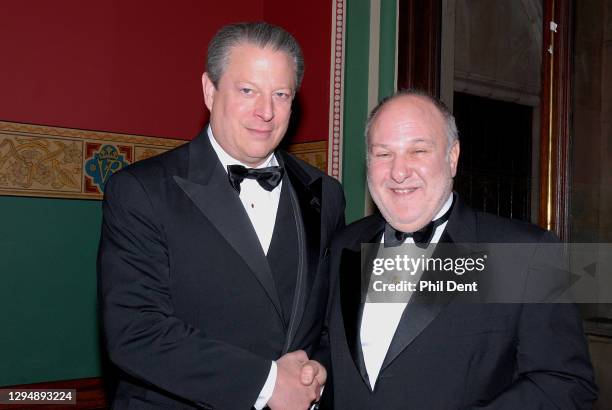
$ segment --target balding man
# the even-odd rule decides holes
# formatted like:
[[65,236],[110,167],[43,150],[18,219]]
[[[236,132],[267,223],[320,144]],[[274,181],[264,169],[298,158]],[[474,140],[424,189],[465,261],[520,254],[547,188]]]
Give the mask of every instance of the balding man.
[[[433,409],[587,409],[597,396],[580,317],[572,304],[498,303],[478,304],[477,276],[442,272],[439,267],[418,272],[412,281],[389,280],[390,287],[382,288],[383,266],[372,258],[402,247],[433,257],[456,255],[462,244],[475,244],[476,248],[493,243],[530,243],[506,255],[489,247],[489,260],[477,260],[498,278],[511,278],[517,289],[534,278],[533,268],[546,259],[546,243],[555,241],[554,235],[535,226],[474,211],[464,204],[452,188],[460,152],[456,126],[452,115],[439,101],[418,92],[404,91],[384,100],[372,112],[367,123],[368,187],[380,213],[353,223],[338,234],[332,245],[331,270],[336,274],[330,318],[333,388],[327,386],[326,405],[333,395],[333,408],[354,410]],[[465,294],[460,295],[453,289],[439,287],[450,282],[464,286]],[[374,251],[360,248],[363,243],[376,243]],[[394,299],[398,289],[406,294],[404,298]],[[374,295],[379,290],[390,290],[386,296]],[[465,266],[465,259],[449,259]],[[449,254],[449,245],[457,246]]]

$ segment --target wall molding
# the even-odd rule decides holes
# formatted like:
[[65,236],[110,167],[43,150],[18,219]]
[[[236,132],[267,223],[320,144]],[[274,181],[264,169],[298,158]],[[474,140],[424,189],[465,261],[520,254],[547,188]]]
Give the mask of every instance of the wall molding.
[[330,97],[329,120],[329,134],[330,142],[327,153],[330,160],[327,165],[327,173],[342,182],[342,160],[343,138],[344,89],[345,51],[345,28],[346,16],[345,0],[334,0],[332,14],[331,56],[330,73]]
[[[104,184],[113,173],[130,164],[162,153],[188,142],[183,140],[56,127],[0,121],[0,196],[17,196],[100,200],[103,196]],[[287,150],[299,158],[324,171],[327,169],[327,141],[317,141],[289,145]]]
[[102,199],[103,185],[111,174],[129,164],[165,152],[186,142],[181,140],[105,132],[46,126],[0,121],[0,195],[82,199]]

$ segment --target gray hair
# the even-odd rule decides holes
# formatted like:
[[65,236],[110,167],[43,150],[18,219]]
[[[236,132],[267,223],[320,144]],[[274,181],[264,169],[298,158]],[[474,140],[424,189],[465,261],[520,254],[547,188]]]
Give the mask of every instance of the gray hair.
[[283,28],[264,22],[249,22],[226,25],[219,30],[212,39],[208,46],[206,70],[212,83],[217,87],[220,79],[226,68],[231,49],[238,45],[248,43],[263,48],[269,47],[276,51],[281,51],[292,57],[295,63],[296,89],[299,89],[304,73],[304,59],[300,46],[294,37]]
[[378,114],[385,105],[398,98],[407,96],[423,98],[430,102],[439,112],[442,116],[446,125],[447,147],[447,153],[449,152],[454,142],[459,140],[459,135],[454,116],[443,102],[436,98],[420,90],[412,89],[406,89],[397,91],[391,95],[383,98],[371,111],[367,120],[365,129],[366,141],[366,145],[369,146],[371,127]]

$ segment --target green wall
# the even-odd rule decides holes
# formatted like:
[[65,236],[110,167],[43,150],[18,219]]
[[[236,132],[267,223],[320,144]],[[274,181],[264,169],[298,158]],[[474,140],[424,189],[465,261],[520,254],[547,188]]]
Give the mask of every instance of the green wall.
[[[365,212],[366,187],[365,144],[364,129],[370,107],[368,107],[368,85],[373,81],[377,82],[378,100],[392,93],[396,88],[396,32],[397,0],[380,0],[379,5],[380,21],[370,21],[371,2],[363,0],[346,1],[346,29],[345,58],[343,140],[343,168],[342,181],[347,202],[346,215],[347,224],[364,216]],[[378,59],[378,78],[369,78],[369,59]],[[370,30],[378,30],[379,47],[370,47]],[[371,50],[378,49],[378,56],[371,55]]]
[[342,182],[347,202],[346,213],[347,224],[364,216],[365,180],[365,144],[363,133],[368,111],[368,83],[370,8],[370,2],[365,0],[352,0],[346,2],[346,29],[345,52],[343,148],[343,167]]
[[100,229],[101,213],[101,201],[6,197],[0,196],[0,253],[1,267],[0,302],[0,386],[97,376],[100,372],[96,295],[96,255]]
[[379,56],[379,83],[378,94],[379,100],[393,93],[396,88],[396,39],[397,31],[396,27],[397,15],[397,0],[381,0],[380,13],[380,33]]

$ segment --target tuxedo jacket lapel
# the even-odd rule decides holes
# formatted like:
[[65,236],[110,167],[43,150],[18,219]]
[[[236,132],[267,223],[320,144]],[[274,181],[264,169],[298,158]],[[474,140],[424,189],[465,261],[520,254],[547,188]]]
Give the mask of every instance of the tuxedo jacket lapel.
[[[379,375],[398,357],[401,352],[409,346],[412,342],[435,318],[446,306],[450,301],[450,296],[448,292],[440,292],[424,293],[416,292],[412,296],[409,302],[403,312],[388,350],[382,365]],[[424,281],[430,281],[435,282],[442,279],[439,272],[424,272],[419,282]],[[450,239],[445,231],[439,243],[449,243]],[[441,257],[440,253],[435,250],[432,257]]]
[[363,230],[361,235],[351,244],[346,248],[342,249],[342,253],[340,258],[339,273],[340,301],[346,339],[351,356],[366,386],[371,390],[371,386],[366,369],[360,338],[360,330],[365,296],[369,282],[369,276],[362,275],[362,271],[370,266],[376,254],[376,246],[366,247],[370,251],[362,255],[361,243],[380,243],[380,234],[384,226],[384,222],[380,216],[375,215]]
[[316,275],[320,257],[321,229],[322,177],[313,178],[307,173],[302,168],[293,158],[289,156],[283,151],[279,151],[278,160],[284,166],[296,196],[299,207],[298,211],[303,223],[305,238],[305,252],[306,256],[305,261],[307,265],[307,288],[305,294],[308,295],[315,275]]
[[[364,297],[369,281],[369,277],[361,277],[362,267],[368,268],[376,254],[376,247],[370,247],[370,255],[361,255],[361,243],[378,243],[385,223],[380,215],[374,215],[363,227],[360,235],[342,251],[339,268],[340,282],[340,302],[347,343],[353,360],[367,387],[371,387],[364,361],[360,338],[360,331]],[[453,299],[456,294],[449,292],[432,292],[430,293],[415,293],[405,308],[380,370],[379,378],[384,371],[427,327],[447,306]],[[445,257],[457,256],[456,252],[448,255],[449,245],[476,242],[476,234],[471,227],[475,226],[473,212],[468,212],[457,198],[456,203],[446,228],[439,242],[448,248],[437,248],[432,257]],[[428,271],[423,274],[421,280],[435,281],[449,279],[448,272]],[[470,277],[469,273],[459,277],[452,274],[457,281],[469,282]],[[457,251],[462,254],[474,251],[462,247]]]
[[[447,306],[455,297],[457,293],[445,291],[441,292],[417,292],[412,296],[403,313],[381,368],[380,374],[406,349]],[[470,220],[474,218],[473,212],[469,213],[455,195],[455,202],[451,216],[439,242],[442,246],[435,249],[432,258],[455,258],[472,254],[475,250],[466,248],[462,244],[476,242],[476,233],[466,227],[475,226]],[[433,270],[424,272],[420,280],[433,282],[451,280],[459,282],[470,282],[472,277],[469,272],[459,277],[453,273]]]
[[284,324],[281,305],[274,283],[273,277],[257,236],[235,190],[230,186],[226,173],[218,159],[210,143],[205,128],[196,139],[190,144],[189,157],[189,168],[187,178],[175,174],[174,180],[230,245],[243,259],[261,284],[278,314],[278,319]]
[[299,258],[298,263],[298,274],[294,299],[294,308],[289,324],[289,333],[286,348],[288,349],[296,333],[304,313],[305,306],[311,291],[320,262],[322,179],[318,178],[313,178],[291,157],[282,151],[277,151],[277,158],[280,165],[284,167],[288,184],[283,183],[283,188],[290,191],[292,202],[292,206],[298,233]]

